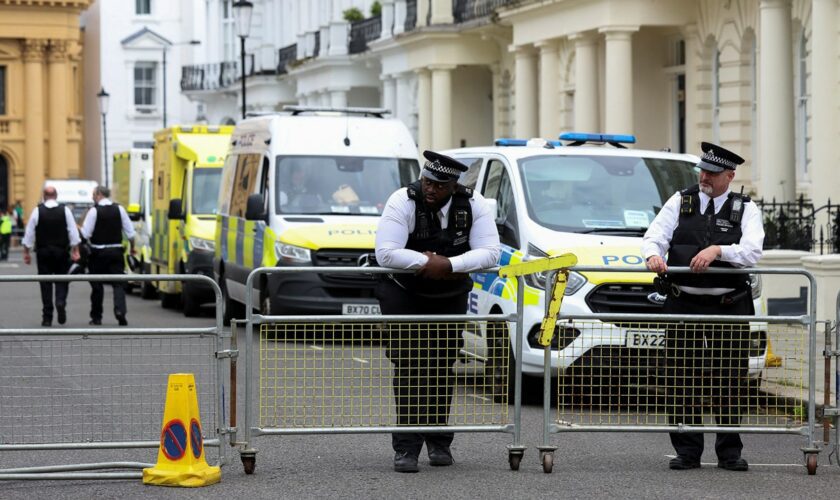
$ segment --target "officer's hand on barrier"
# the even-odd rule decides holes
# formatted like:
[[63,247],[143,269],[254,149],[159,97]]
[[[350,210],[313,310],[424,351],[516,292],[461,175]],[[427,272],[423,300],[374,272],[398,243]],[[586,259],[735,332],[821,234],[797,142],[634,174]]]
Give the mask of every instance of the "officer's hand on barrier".
[[713,245],[706,248],[693,257],[689,266],[693,272],[699,273],[707,270],[710,265],[720,254],[720,247],[716,245]]
[[71,251],[71,260],[74,262],[78,262],[80,259],[80,253],[78,247],[74,247]]
[[648,270],[661,274],[667,271],[667,266],[664,260],[661,256],[655,255],[650,257],[646,261],[646,266]]
[[428,262],[417,271],[417,275],[424,278],[433,279],[445,279],[452,271],[451,263],[448,258],[447,258],[428,251],[423,253],[429,258]]

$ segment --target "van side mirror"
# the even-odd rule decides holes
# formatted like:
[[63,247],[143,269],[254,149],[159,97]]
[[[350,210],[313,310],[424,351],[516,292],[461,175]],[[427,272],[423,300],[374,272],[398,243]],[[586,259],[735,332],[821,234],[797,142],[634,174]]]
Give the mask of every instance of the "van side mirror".
[[265,203],[264,196],[258,193],[249,195],[247,199],[245,218],[247,220],[266,220]]
[[169,207],[167,216],[169,220],[185,220],[185,215],[183,211],[182,199],[171,199],[169,203]]

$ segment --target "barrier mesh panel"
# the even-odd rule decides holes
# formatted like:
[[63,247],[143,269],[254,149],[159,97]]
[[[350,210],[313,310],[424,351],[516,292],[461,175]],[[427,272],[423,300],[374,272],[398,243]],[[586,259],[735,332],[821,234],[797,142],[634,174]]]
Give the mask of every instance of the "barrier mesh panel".
[[[486,363],[464,363],[459,356],[464,322],[449,323],[355,323],[305,324],[283,323],[261,324],[259,332],[259,427],[264,428],[382,427],[400,425],[503,425],[508,423],[508,400],[509,350],[506,336],[503,349],[491,349],[491,359]],[[470,328],[477,329],[477,322],[471,322]],[[506,325],[499,328],[506,334]]]
[[752,323],[626,323],[612,324],[595,321],[572,321],[567,326],[579,330],[578,341],[557,353],[558,373],[557,424],[563,425],[634,425],[647,426],[692,425],[743,426],[787,429],[807,426],[806,408],[800,402],[808,400],[808,331],[801,325]]
[[214,404],[216,379],[215,336],[186,336],[100,337],[92,335],[84,337],[0,337],[0,444],[34,444],[141,441],[157,441],[160,437],[169,373],[193,373],[196,380],[202,425],[206,439],[219,426]]

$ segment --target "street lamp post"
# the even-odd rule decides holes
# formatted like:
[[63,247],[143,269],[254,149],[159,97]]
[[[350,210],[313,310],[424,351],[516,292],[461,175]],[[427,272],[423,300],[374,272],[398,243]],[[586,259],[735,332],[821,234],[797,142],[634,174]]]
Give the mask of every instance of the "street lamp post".
[[162,112],[163,128],[167,128],[167,52],[170,47],[174,45],[197,45],[201,44],[201,40],[189,40],[191,41],[165,44],[162,50],[162,84],[163,88],[162,93]]
[[241,40],[240,49],[241,81],[242,105],[242,118],[246,118],[246,90],[245,51],[245,39],[249,36],[251,20],[253,8],[253,3],[246,0],[240,0],[235,3],[232,6],[236,15],[237,34]]
[[108,110],[109,100],[110,95],[102,87],[97,95],[100,111],[102,118],[103,149],[104,165],[104,185],[109,187],[109,169],[108,160],[107,137],[106,115]]

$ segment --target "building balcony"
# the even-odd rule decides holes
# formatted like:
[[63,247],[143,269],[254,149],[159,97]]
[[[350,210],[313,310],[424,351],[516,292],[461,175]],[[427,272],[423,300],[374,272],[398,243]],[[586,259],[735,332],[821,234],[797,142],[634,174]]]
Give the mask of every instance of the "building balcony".
[[382,29],[382,23],[381,16],[377,16],[351,23],[350,36],[348,49],[350,54],[356,54],[364,52],[368,49],[368,44],[380,37]]
[[297,60],[297,44],[291,44],[291,45],[278,49],[278,57],[277,74],[282,75],[288,73],[288,66]]
[[454,0],[453,5],[453,15],[455,23],[462,23],[481,18],[491,16],[497,8],[512,5],[526,3],[521,0]]
[[[181,91],[203,91],[223,89],[233,86],[241,78],[240,61],[226,61],[224,62],[182,66]],[[246,76],[256,75],[254,54],[246,54],[245,63],[245,72]],[[260,70],[260,74],[267,73]]]

